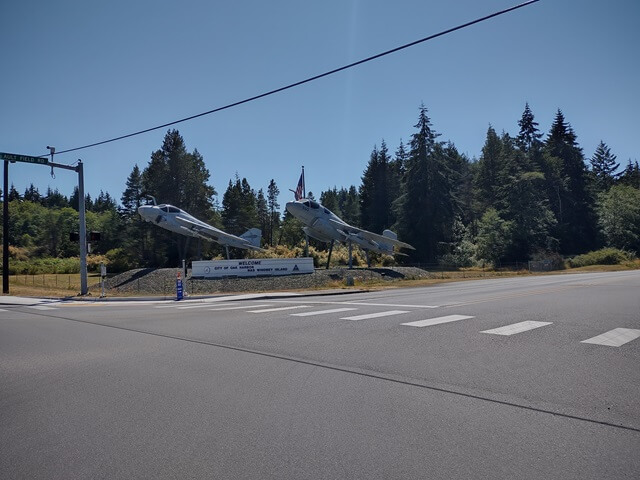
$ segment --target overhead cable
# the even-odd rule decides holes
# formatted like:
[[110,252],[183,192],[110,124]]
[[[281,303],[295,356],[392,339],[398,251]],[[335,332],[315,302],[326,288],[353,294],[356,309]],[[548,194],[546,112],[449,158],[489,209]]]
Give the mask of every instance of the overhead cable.
[[121,140],[168,127],[191,120],[225,110],[263,98],[337,73],[411,47],[462,29],[535,3],[540,0],[530,0],[523,3],[448,29],[412,42],[326,72],[267,92],[197,114],[167,123],[131,133],[113,138],[82,146],[56,152],[57,155],[85,149]]

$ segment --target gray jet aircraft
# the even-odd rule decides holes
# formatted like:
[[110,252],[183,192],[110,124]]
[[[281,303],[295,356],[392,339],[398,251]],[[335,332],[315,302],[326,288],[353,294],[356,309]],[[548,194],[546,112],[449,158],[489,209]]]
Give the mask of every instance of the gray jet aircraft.
[[166,204],[158,205],[146,205],[138,207],[138,212],[144,220],[166,229],[183,235],[200,238],[218,243],[226,247],[227,258],[229,258],[228,246],[244,249],[260,250],[261,230],[257,228],[253,228],[239,236],[224,232],[196,218],[177,207]]
[[384,230],[381,235],[349,225],[331,211],[320,204],[312,200],[302,198],[287,203],[285,209],[304,224],[303,230],[308,236],[323,242],[332,242],[337,241],[347,244],[353,243],[361,247],[365,252],[372,251],[389,255],[404,254],[394,251],[394,247],[414,249],[411,245],[397,240],[397,235],[390,230]]

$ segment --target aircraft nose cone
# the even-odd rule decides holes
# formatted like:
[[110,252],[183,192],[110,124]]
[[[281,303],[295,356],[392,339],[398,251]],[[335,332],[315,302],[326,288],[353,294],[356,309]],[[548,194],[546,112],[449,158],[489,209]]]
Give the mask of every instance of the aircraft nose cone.
[[297,203],[289,201],[291,202],[287,202],[285,207],[288,212],[292,214],[294,214],[296,204]]

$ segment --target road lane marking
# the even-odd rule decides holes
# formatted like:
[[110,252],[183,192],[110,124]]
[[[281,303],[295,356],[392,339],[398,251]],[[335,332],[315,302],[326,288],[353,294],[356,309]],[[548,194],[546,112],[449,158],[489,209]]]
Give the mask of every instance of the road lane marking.
[[27,308],[29,308],[39,310],[56,310],[56,308],[42,305],[34,305],[30,306],[27,306]]
[[[301,308],[310,308],[310,306],[306,305],[298,305],[296,306],[295,306],[271,308],[256,310],[249,310],[248,313],[264,313],[282,311]],[[253,307],[248,307],[251,308]]]
[[447,315],[449,316],[438,317],[419,321],[404,323],[402,325],[417,327],[424,327],[453,322],[461,320],[469,319],[474,318],[474,316],[458,315]]
[[335,309],[316,311],[299,313],[291,314],[291,316],[297,316],[302,317],[327,314],[349,311],[358,310],[355,308],[337,308]]
[[[192,305],[182,306],[178,306],[177,309],[190,309],[203,308],[207,308],[213,306],[209,303],[201,303],[203,304]],[[229,305],[231,304],[219,304],[220,306]]]
[[[389,303],[356,302],[344,301],[322,301],[308,300],[307,298],[306,302],[316,305],[341,305],[364,306],[394,307],[399,308],[422,308],[431,309],[440,308],[440,306],[432,305],[401,304]],[[282,303],[296,303],[302,300],[273,300],[272,302],[277,304]]]
[[640,329],[617,328],[597,336],[580,342],[583,343],[598,344],[600,345],[618,347],[635,339],[640,337]]
[[210,308],[209,311],[219,311],[236,310],[252,308],[258,308],[267,307],[271,305],[269,304],[263,304],[259,305],[246,305],[238,306],[226,307],[214,308]]
[[388,316],[409,313],[408,311],[396,310],[390,310],[392,311],[387,311],[361,315],[341,318],[341,320],[351,320],[355,321]]
[[552,322],[526,321],[521,322],[505,326],[488,330],[482,331],[479,333],[485,333],[499,335],[508,336],[520,333],[545,326],[552,324]]

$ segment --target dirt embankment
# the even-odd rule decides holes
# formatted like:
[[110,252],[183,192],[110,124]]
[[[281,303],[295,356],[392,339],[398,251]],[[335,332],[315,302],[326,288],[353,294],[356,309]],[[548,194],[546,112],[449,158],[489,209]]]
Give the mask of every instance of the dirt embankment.
[[[192,279],[189,271],[186,282],[186,289],[191,294],[204,294],[234,292],[254,292],[311,289],[316,288],[338,288],[346,285],[348,278],[352,278],[356,284],[369,281],[384,281],[408,279],[424,279],[433,277],[426,270],[410,267],[387,268],[329,269],[318,269],[310,274],[304,274],[284,276],[245,278],[203,279]],[[105,285],[105,294],[110,295],[132,295],[141,294],[169,296],[175,294],[176,286],[177,269],[168,268],[166,269],[137,269],[126,272],[106,280]]]

